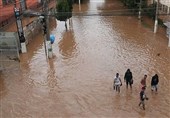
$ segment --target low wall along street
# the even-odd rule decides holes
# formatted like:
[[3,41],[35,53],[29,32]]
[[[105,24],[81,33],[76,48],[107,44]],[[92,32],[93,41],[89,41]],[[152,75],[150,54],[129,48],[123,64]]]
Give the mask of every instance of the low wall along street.
[[12,68],[12,66],[16,65],[11,63],[14,63],[19,62],[19,51],[20,47],[17,33],[15,32],[0,32],[0,70],[7,68]]

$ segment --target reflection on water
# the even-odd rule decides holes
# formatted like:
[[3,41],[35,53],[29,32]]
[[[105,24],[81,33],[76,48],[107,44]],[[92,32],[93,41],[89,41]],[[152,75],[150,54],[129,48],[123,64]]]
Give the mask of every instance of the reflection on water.
[[57,78],[55,70],[56,71],[55,69],[54,60],[49,60],[49,64],[48,73],[47,79],[48,87],[53,89],[53,88],[57,86]]
[[3,98],[7,93],[7,89],[6,89],[3,77],[3,74],[0,70],[0,98]]
[[66,31],[68,32],[64,32],[63,35],[63,39],[59,41],[61,42],[57,43],[59,44],[59,49],[60,53],[64,56],[62,57],[67,59],[68,58],[75,57],[74,53],[75,55],[77,48],[76,50],[76,45],[77,45],[75,41],[74,32],[72,31]]
[[[166,118],[170,117],[170,90],[169,82],[170,74],[170,51],[167,47],[168,43],[167,37],[162,34],[155,34],[149,29],[144,27],[135,16],[112,16],[108,17],[98,16],[76,16],[72,18],[72,23],[67,32],[63,22],[57,21],[53,19],[51,27],[51,34],[55,35],[56,39],[53,45],[53,58],[49,60],[46,59],[44,49],[42,34],[36,36],[34,40],[28,45],[28,53],[21,55],[20,67],[12,70],[4,70],[0,76],[0,90],[1,110],[0,114],[3,118],[14,117],[122,117],[150,117],[148,118],[157,117]],[[89,0],[87,3],[85,2],[81,4],[82,11],[90,12],[93,11],[100,11],[104,9],[114,10],[114,6],[118,9],[122,9],[122,4],[118,1],[106,0],[103,2],[93,2],[93,0]],[[123,82],[124,73],[129,67],[133,73],[134,80],[133,89],[128,89],[127,91],[124,81],[119,94],[112,90],[113,78],[118,71]],[[146,110],[144,111],[138,107],[140,87],[140,81],[144,74],[148,74],[146,92],[149,98],[146,102]],[[150,89],[150,84],[151,78],[156,72],[160,78],[158,93],[152,93]],[[76,3],[74,6],[74,11],[79,11],[79,7]]]

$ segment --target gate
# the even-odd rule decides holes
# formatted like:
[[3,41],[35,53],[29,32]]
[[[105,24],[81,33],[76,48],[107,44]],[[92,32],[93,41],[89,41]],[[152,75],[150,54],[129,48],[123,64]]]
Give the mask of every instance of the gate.
[[0,32],[0,70],[8,69],[12,69],[18,67],[19,65],[19,60],[20,62],[19,55],[19,51],[20,47],[18,37],[16,32]]

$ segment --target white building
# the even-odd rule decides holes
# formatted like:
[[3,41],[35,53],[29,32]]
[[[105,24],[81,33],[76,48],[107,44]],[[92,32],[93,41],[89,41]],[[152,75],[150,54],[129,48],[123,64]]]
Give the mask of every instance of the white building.
[[[160,6],[159,5],[159,10],[165,13],[170,14],[170,0],[159,0],[159,4]],[[158,0],[148,0],[148,4],[153,4],[153,3],[158,1]]]
[[164,10],[162,11],[168,14],[170,14],[170,0],[161,0],[159,1],[161,5],[161,10]]

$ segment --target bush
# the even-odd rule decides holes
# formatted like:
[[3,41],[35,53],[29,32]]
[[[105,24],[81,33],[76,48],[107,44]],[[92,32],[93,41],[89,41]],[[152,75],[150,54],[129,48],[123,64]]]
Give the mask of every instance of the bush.
[[158,24],[163,27],[166,27],[164,24],[163,20],[159,18],[158,19]]
[[57,12],[56,16],[57,20],[64,21],[65,21],[70,18],[72,17],[72,4],[71,6],[72,3],[70,1],[66,0],[62,0],[58,1],[58,4],[56,6]]
[[156,8],[156,4],[150,4],[145,11],[147,16],[148,16],[153,19],[155,19]]

